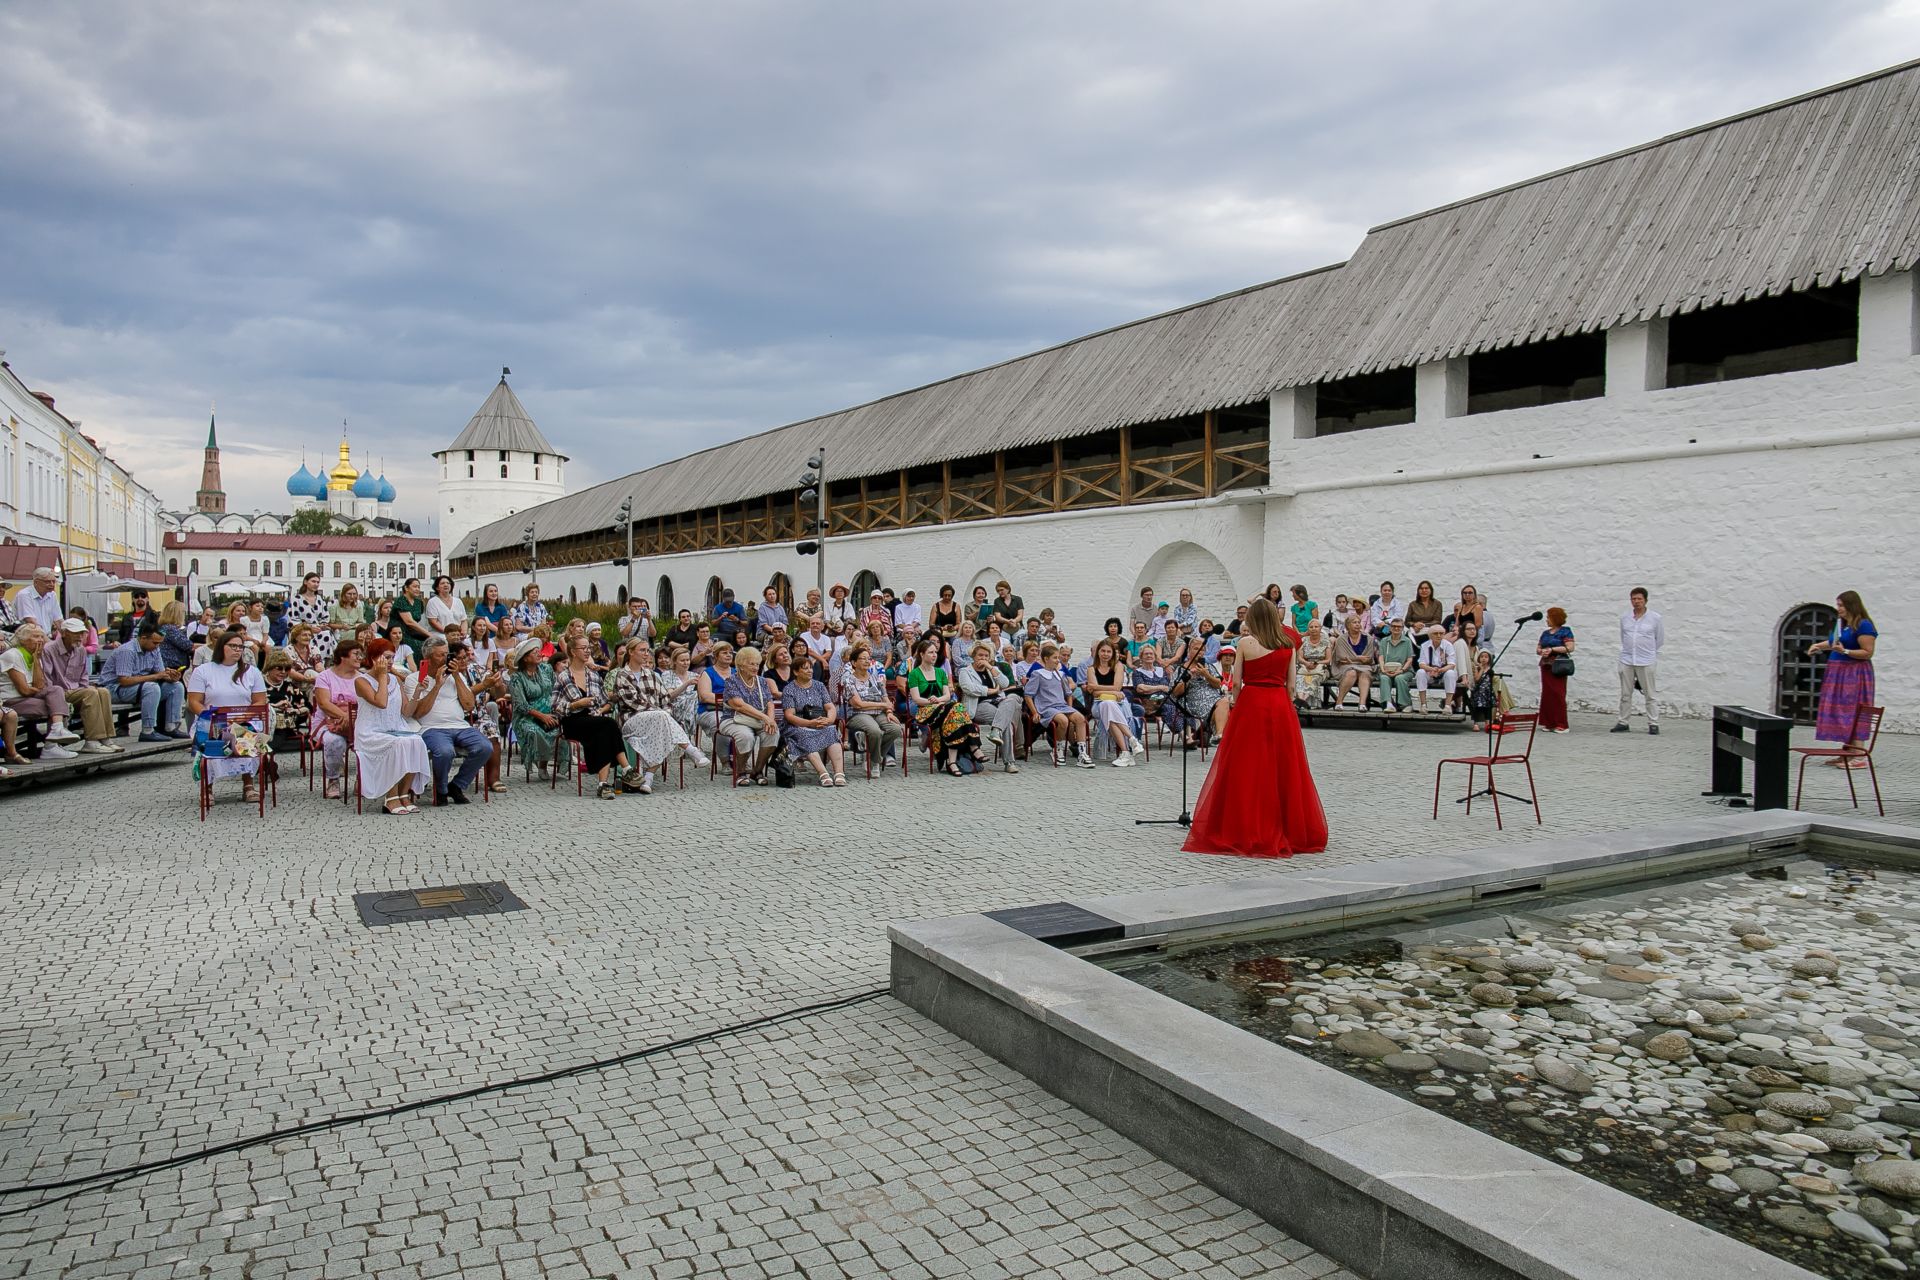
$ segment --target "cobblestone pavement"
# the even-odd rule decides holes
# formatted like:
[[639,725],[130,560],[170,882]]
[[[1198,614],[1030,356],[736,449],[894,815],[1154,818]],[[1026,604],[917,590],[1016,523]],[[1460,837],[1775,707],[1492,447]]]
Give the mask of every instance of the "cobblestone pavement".
[[[6,945],[0,949],[0,1187],[43,1181],[166,1156],[257,1131],[571,1065],[885,984],[885,921],[1241,876],[1287,874],[1290,866],[1180,854],[1176,829],[1132,824],[1178,811],[1177,756],[1128,771],[1029,768],[1018,777],[853,779],[846,790],[728,791],[699,778],[682,791],[604,802],[517,783],[496,803],[384,823],[311,797],[296,771],[265,824],[230,799],[199,824],[184,772],[172,765],[0,800],[12,833],[49,833],[38,848],[0,853]],[[884,998],[614,1069],[190,1164],[0,1221],[0,1276],[965,1276],[1316,1276],[1346,1273],[938,1028]],[[1605,718],[1585,717],[1535,748],[1545,826],[1451,806],[1430,820],[1432,760],[1474,745],[1469,737],[1315,731],[1307,739],[1335,834],[1321,862],[1384,858],[1705,815],[1706,724],[1671,722],[1661,737],[1607,734]],[[504,879],[532,908],[515,914],[367,930],[356,920],[355,891]],[[1885,737],[1878,752],[1890,819],[1920,823],[1920,738]],[[1844,780],[1819,769],[1808,809],[1846,810]]]

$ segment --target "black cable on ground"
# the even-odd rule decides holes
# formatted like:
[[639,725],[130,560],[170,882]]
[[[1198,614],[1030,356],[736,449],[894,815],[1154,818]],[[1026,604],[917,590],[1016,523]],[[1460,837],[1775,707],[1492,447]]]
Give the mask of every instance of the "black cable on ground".
[[0,1188],[0,1196],[61,1191],[65,1193],[0,1212],[0,1219],[27,1214],[95,1190],[103,1190],[135,1178],[265,1144],[556,1081],[583,1074],[605,1070],[755,1030],[864,1003],[890,993],[885,987],[791,1009],[608,1058],[367,1111],[332,1117],[245,1137],[156,1161],[49,1182]]

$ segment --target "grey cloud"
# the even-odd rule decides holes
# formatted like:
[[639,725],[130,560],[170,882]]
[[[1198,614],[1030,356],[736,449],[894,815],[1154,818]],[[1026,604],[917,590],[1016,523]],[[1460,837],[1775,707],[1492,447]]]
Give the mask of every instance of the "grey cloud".
[[1150,312],[1346,256],[1374,223],[1866,70],[1920,33],[1912,8],[1873,3],[1556,6],[982,5],[930,8],[758,3],[686,6],[335,3],[322,9],[127,1],[0,13],[0,44],[15,52],[0,97],[10,127],[0,139],[0,244],[7,245],[9,359],[107,438],[176,504],[189,498],[206,400],[219,398],[227,441],[269,451],[229,463],[240,504],[273,507],[300,443],[323,450],[347,415],[423,521],[436,471],[428,455],[462,426],[502,363],[583,482],[720,439],[840,407]]

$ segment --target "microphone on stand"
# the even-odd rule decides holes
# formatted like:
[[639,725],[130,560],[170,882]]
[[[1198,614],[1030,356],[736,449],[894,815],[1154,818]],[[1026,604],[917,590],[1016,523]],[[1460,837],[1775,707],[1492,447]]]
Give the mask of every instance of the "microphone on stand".
[[1515,620],[1514,625],[1523,625],[1530,622],[1543,620],[1544,616],[1542,611],[1537,610],[1530,614]]

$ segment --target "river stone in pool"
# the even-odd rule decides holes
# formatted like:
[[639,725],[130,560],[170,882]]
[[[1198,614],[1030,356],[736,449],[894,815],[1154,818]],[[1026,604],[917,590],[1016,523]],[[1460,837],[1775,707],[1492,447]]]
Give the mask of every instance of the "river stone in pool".
[[1545,975],[1553,973],[1557,966],[1553,961],[1544,957],[1529,955],[1515,955],[1504,959],[1509,972]]
[[1920,1106],[1900,1103],[1880,1107],[1878,1118],[1883,1121],[1910,1129],[1920,1128]]
[[1433,1055],[1439,1066],[1454,1071],[1464,1073],[1482,1073],[1491,1069],[1492,1063],[1489,1059],[1477,1053],[1449,1046],[1435,1050]]
[[1749,1194],[1761,1195],[1772,1191],[1780,1185],[1781,1179],[1776,1175],[1765,1170],[1749,1166],[1744,1166],[1732,1170],[1729,1176],[1741,1190]]
[[1901,1029],[1876,1017],[1868,1015],[1856,1015],[1845,1018],[1843,1025],[1848,1028],[1866,1034],[1894,1037],[1902,1035]]
[[1469,989],[1468,995],[1477,1002],[1484,1005],[1505,1007],[1515,1004],[1515,995],[1505,987],[1495,983],[1488,982],[1478,984]]
[[1381,1058],[1399,1051],[1400,1046],[1384,1035],[1370,1030],[1354,1030],[1342,1034],[1333,1040],[1335,1048],[1351,1056]]
[[1643,1047],[1650,1056],[1666,1061],[1677,1062],[1693,1055],[1692,1045],[1689,1037],[1678,1031],[1670,1031],[1650,1037]]
[[1829,978],[1837,976],[1840,967],[1834,961],[1819,957],[1807,956],[1792,962],[1790,967],[1793,974],[1805,978],[1824,977]]
[[1646,987],[1634,983],[1606,980],[1602,980],[1583,985],[1577,988],[1576,995],[1592,997],[1613,1001],[1633,1001],[1645,998],[1648,993]]
[[1737,1003],[1740,998],[1739,993],[1727,988],[1705,984],[1694,983],[1683,985],[1680,993],[1687,999],[1728,1003]]
[[1380,1059],[1382,1065],[1393,1071],[1414,1074],[1430,1071],[1436,1068],[1438,1064],[1435,1058],[1423,1053],[1407,1051],[1397,1051],[1386,1055]]
[[1765,1209],[1762,1215],[1768,1222],[1794,1234],[1813,1239],[1829,1239],[1834,1233],[1834,1227],[1823,1218],[1798,1204]]
[[1858,1068],[1845,1065],[1825,1062],[1814,1062],[1803,1067],[1803,1075],[1816,1083],[1837,1087],[1849,1087],[1865,1082],[1869,1077],[1867,1072]]
[[1531,1064],[1536,1076],[1550,1085],[1568,1092],[1584,1094],[1593,1091],[1595,1084],[1591,1077],[1570,1062],[1552,1055],[1542,1054],[1534,1057]]
[[[1692,996],[1691,1010],[1699,1014],[1706,1023],[1718,1024],[1731,1022],[1743,1017],[1743,1009],[1716,999]],[[1707,990],[1719,990],[1713,988]]]
[[1812,1127],[1805,1131],[1808,1136],[1818,1139],[1833,1151],[1848,1153],[1861,1153],[1875,1150],[1878,1145],[1877,1135],[1870,1130],[1862,1128],[1844,1129],[1825,1127]]
[[1764,1107],[1783,1116],[1804,1119],[1824,1117],[1833,1111],[1832,1104],[1826,1099],[1817,1095],[1797,1092],[1767,1094],[1763,1103]]
[[1853,1171],[1855,1179],[1876,1190],[1908,1199],[1920,1199],[1920,1163],[1906,1160],[1880,1160],[1855,1164]]

